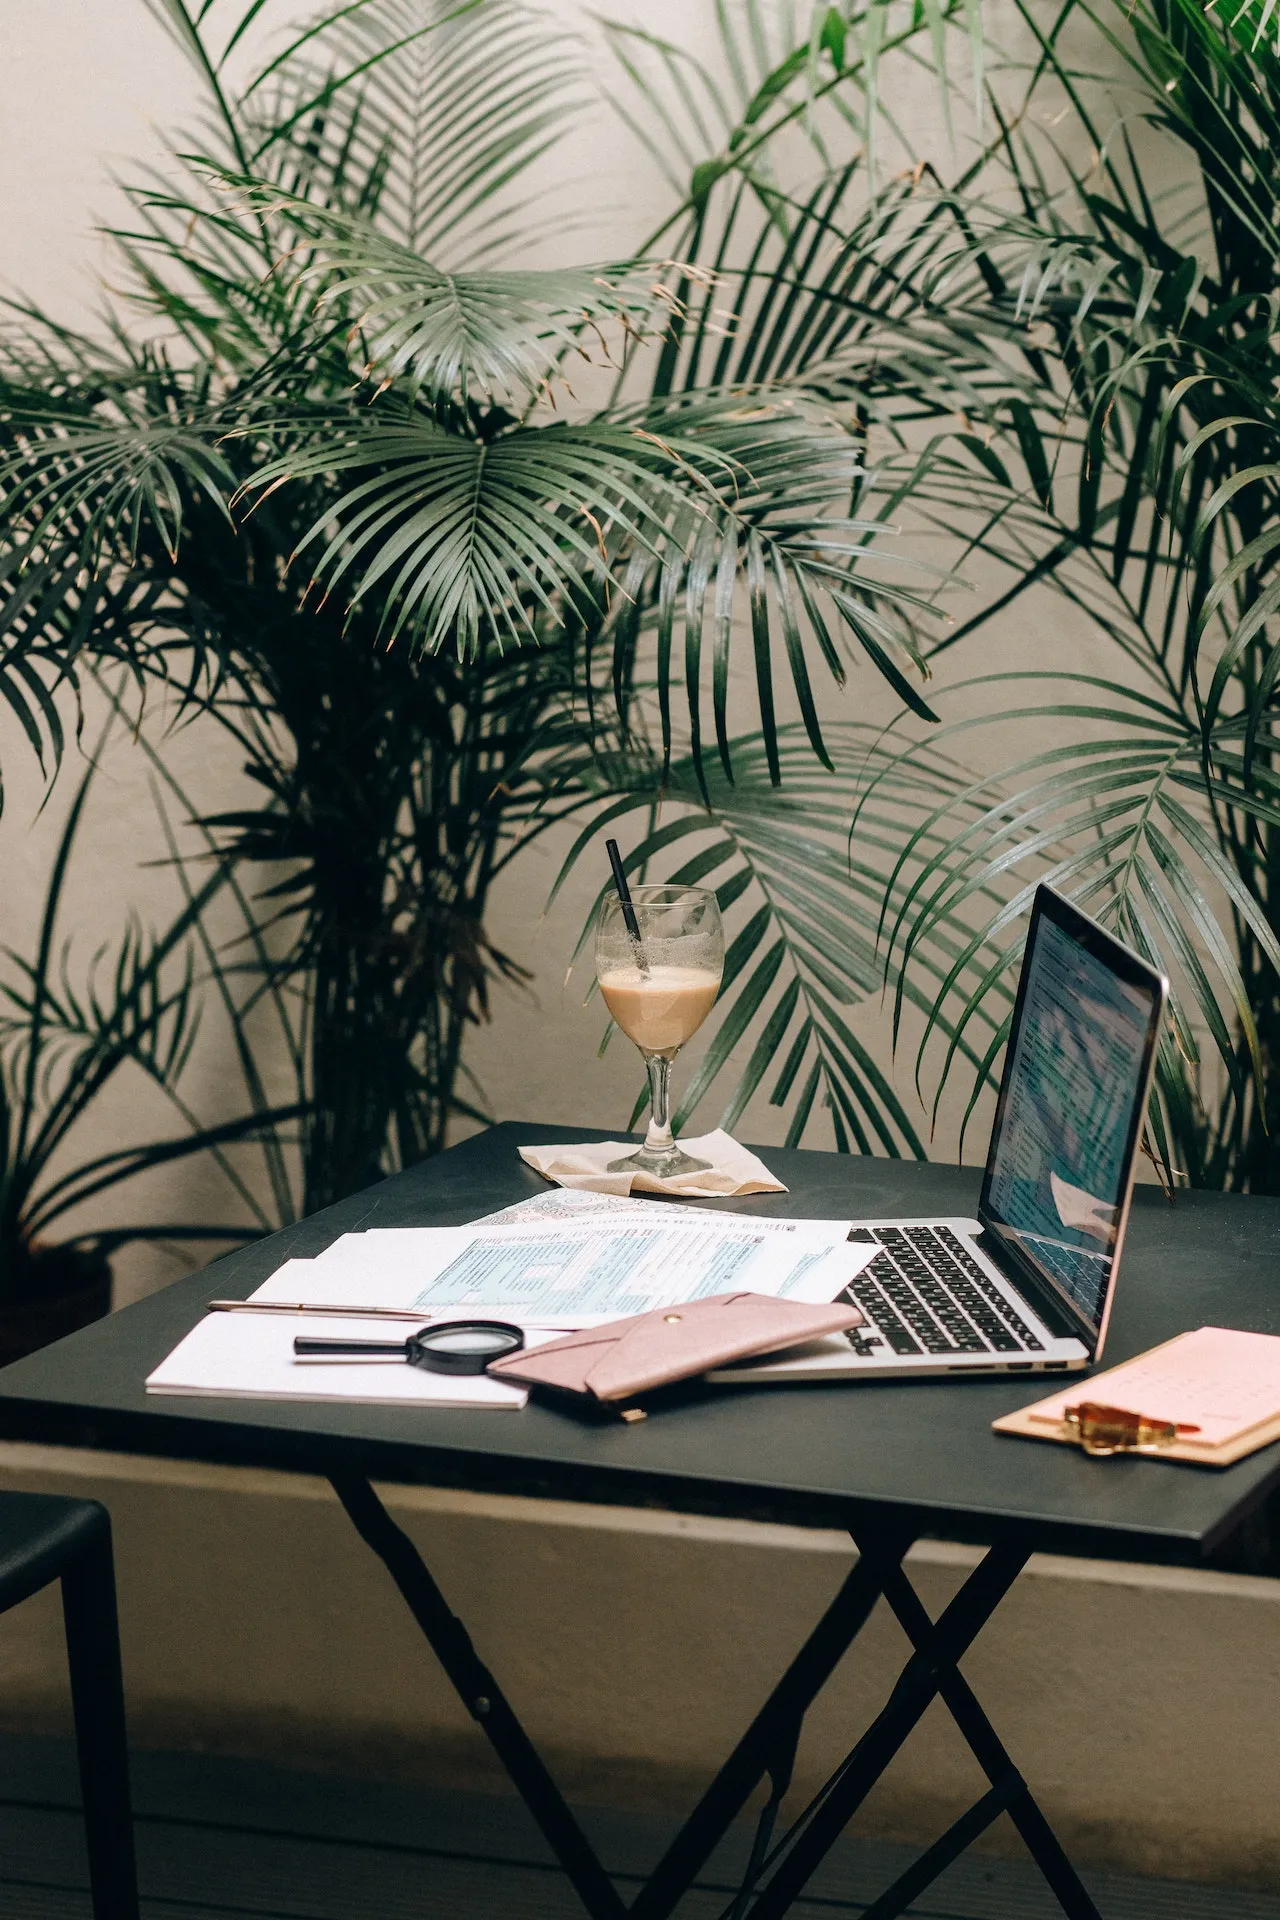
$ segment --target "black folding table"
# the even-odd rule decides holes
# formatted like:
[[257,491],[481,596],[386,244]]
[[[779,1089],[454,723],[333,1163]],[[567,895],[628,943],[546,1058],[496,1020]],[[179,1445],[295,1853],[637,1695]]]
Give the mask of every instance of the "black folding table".
[[[935,1697],[948,1708],[990,1783],[984,1795],[867,1911],[864,1920],[891,1920],[1004,1811],[1012,1818],[1066,1915],[1096,1920],[1097,1911],[957,1664],[1036,1550],[1193,1566],[1208,1561],[1280,1480],[1280,1444],[1220,1472],[1136,1459],[1090,1461],[1074,1449],[993,1436],[991,1419],[1037,1396],[1037,1378],[705,1390],[641,1424],[590,1426],[532,1403],[523,1414],[145,1396],[143,1379],[198,1319],[207,1298],[247,1295],[287,1257],[316,1254],[342,1232],[369,1226],[460,1224],[542,1188],[517,1157],[516,1143],[603,1137],[586,1130],[505,1124],[218,1264],[0,1373],[0,1437],[326,1475],[360,1534],[385,1563],[458,1694],[489,1739],[593,1920],[666,1920],[763,1780],[770,1782],[743,1891],[729,1913],[766,1920],[785,1913]],[[846,1529],[859,1551],[852,1571],[630,1907],[625,1906],[516,1716],[414,1547],[378,1500],[373,1481],[410,1483]],[[1280,1201],[1188,1193],[1172,1204],[1145,1188],[1137,1199],[1105,1358],[1109,1364],[1201,1323],[1280,1332]],[[788,1194],[711,1205],[778,1216],[879,1218],[972,1213],[980,1179],[972,1169],[765,1149]],[[915,1649],[883,1708],[805,1812],[780,1836],[774,1828],[806,1711],[882,1597]],[[910,1546],[925,1535],[981,1544],[989,1550],[935,1622],[921,1605],[902,1564]]]

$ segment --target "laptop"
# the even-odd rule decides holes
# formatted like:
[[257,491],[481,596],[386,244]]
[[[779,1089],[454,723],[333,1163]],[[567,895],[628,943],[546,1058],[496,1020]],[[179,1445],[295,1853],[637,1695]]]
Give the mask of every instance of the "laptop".
[[1034,899],[977,1217],[856,1222],[849,1238],[877,1248],[869,1263],[840,1296],[861,1308],[866,1325],[788,1354],[750,1361],[709,1376],[726,1383],[1079,1370],[1102,1354],[1123,1247],[1135,1167],[1169,985],[1161,975],[1048,886],[1040,886]]

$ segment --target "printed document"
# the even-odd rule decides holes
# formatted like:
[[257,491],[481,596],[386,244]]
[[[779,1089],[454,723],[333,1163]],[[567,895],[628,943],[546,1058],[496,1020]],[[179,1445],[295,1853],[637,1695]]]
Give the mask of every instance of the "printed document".
[[662,1204],[662,1218],[626,1217],[604,1223],[595,1215],[500,1226],[481,1221],[462,1228],[376,1229],[343,1237],[313,1261],[291,1261],[254,1293],[254,1300],[421,1309],[426,1318],[478,1311],[502,1312],[552,1329],[575,1329],[728,1291],[743,1290],[813,1303],[829,1302],[861,1269],[876,1250],[847,1242],[847,1224],[715,1217],[691,1208],[676,1221]]
[[[530,1346],[554,1331],[573,1330],[722,1292],[744,1290],[820,1304],[832,1300],[878,1249],[848,1242],[849,1221],[805,1221],[712,1213],[701,1208],[560,1189],[459,1228],[374,1228],[343,1235],[318,1257],[287,1260],[250,1298],[264,1304],[421,1310],[422,1323],[473,1315],[513,1320],[523,1327]],[[500,1409],[524,1406],[525,1390],[481,1376],[441,1376],[394,1357],[307,1362],[292,1353],[296,1333],[399,1339],[412,1329],[403,1322],[282,1312],[277,1314],[211,1312],[146,1380],[150,1392]]]

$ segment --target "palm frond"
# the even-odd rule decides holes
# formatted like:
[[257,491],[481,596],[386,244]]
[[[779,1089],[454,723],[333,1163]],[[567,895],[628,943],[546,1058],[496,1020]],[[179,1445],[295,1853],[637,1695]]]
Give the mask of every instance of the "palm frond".
[[[726,919],[727,961],[711,1041],[682,1099],[679,1126],[717,1089],[723,1105],[717,1123],[731,1128],[761,1091],[787,1116],[787,1144],[828,1137],[841,1149],[923,1157],[926,1148],[879,1041],[883,964],[878,942],[880,908],[903,837],[936,807],[975,808],[960,798],[971,779],[962,766],[927,747],[903,774],[875,728],[844,722],[828,729],[831,771],[816,767],[802,726],[780,727],[776,746],[785,772],[780,793],[774,786],[771,759],[758,735],[733,740],[734,782],[709,769],[703,786],[691,758],[644,772],[623,757],[603,769],[598,808],[571,848],[556,887],[607,830],[617,836],[636,815],[637,833],[625,857],[632,875],[714,887]],[[956,966],[963,945],[954,927],[939,926],[922,948],[921,981],[913,974],[903,992],[922,1015],[933,1011],[931,992]],[[955,1042],[980,1082],[990,1074],[981,1050],[1011,1003],[1007,987],[990,996],[977,1018],[988,1029],[978,1050],[963,1034]],[[918,861],[935,857],[942,843],[935,829],[919,842]],[[862,799],[856,839],[847,841],[847,821]],[[900,874],[890,886],[894,900],[907,890]]]
[[[924,821],[933,848],[912,837],[903,843],[886,895],[885,954],[901,1007],[919,949],[960,919],[973,928],[933,998],[917,1052],[917,1075],[944,1019],[948,1041],[941,1067],[930,1075],[940,1100],[954,1062],[955,1043],[982,1010],[988,981],[1012,978],[1020,950],[1017,932],[1039,881],[1049,881],[1165,971],[1173,981],[1172,1048],[1162,1055],[1158,1090],[1167,1110],[1188,1102],[1205,1112],[1215,1097],[1215,1082],[1196,1035],[1206,1035],[1219,1072],[1237,1100],[1248,1099],[1250,1075],[1261,1081],[1263,1062],[1249,985],[1241,969],[1237,943],[1223,925],[1236,917],[1273,969],[1280,971],[1280,942],[1231,853],[1247,846],[1254,828],[1280,825],[1280,782],[1269,776],[1251,788],[1241,781],[1240,721],[1220,724],[1206,763],[1198,727],[1180,712],[1094,676],[1063,676],[1057,701],[1034,698],[1053,676],[1001,675],[983,685],[986,699],[1000,706],[999,716],[948,729],[891,762],[896,779],[907,780],[919,754],[935,755],[952,737],[980,726],[1036,735],[1068,734],[1063,744],[1040,749],[945,801]],[[984,899],[996,904],[975,921],[974,907]],[[1223,820],[1237,823],[1224,847]],[[1012,704],[1023,690],[1033,696],[1031,704]]]
[[145,530],[173,557],[183,528],[184,500],[197,493],[229,519],[226,499],[237,478],[218,445],[219,424],[179,376],[153,380],[139,369],[119,378],[105,377],[51,398],[14,386],[0,392],[0,517],[20,532],[30,561],[68,551],[94,574],[104,550],[110,566],[136,557]]
[[[210,1153],[243,1201],[250,1196],[227,1151],[280,1136],[306,1114],[306,1101],[257,1102],[243,1113],[211,1125],[200,1123],[179,1092],[201,1027],[204,994],[195,956],[208,911],[227,890],[227,874],[214,868],[187,896],[168,925],[155,932],[130,917],[118,938],[99,947],[86,963],[62,932],[65,890],[101,753],[117,716],[112,711],[77,788],[60,833],[45,893],[36,946],[30,956],[5,949],[0,977],[0,1115],[3,1119],[0,1230],[6,1296],[20,1293],[29,1252],[73,1209],[149,1169]],[[128,1073],[142,1076],[175,1108],[183,1124],[174,1135],[77,1156],[76,1146],[103,1095]],[[260,1206],[249,1206],[250,1226],[190,1227],[186,1237],[235,1238],[271,1225]],[[102,1248],[163,1233],[146,1226],[73,1236]]]
[[[571,39],[547,15],[516,0],[353,0],[286,32],[283,46],[265,33],[280,10],[278,2],[193,8],[185,0],[151,0],[155,10],[199,71],[212,117],[185,138],[184,180],[139,172],[124,181],[135,217],[112,235],[130,283],[127,297],[178,330],[192,349],[246,368],[279,353],[310,350],[298,337],[312,291],[298,285],[311,253],[298,230],[260,210],[247,220],[225,219],[209,173],[249,177],[320,213],[362,215],[414,254],[443,254],[454,267],[479,254],[489,266],[527,225],[523,178],[572,122],[583,100],[582,69]],[[500,43],[505,58],[495,81],[492,54]],[[266,37],[268,57],[245,58]]]
[[584,269],[446,272],[406,244],[383,233],[366,215],[325,207],[250,179],[221,174],[215,176],[237,202],[219,224],[236,224],[248,210],[260,215],[291,242],[285,258],[305,247],[305,261],[292,269],[292,281],[322,314],[334,308],[352,337],[359,373],[380,386],[401,382],[409,391],[470,401],[498,397],[522,410],[546,387],[550,375],[568,352],[589,359],[593,341],[604,347],[602,328],[613,326],[642,335],[669,306],[659,266],[635,261]]
[[824,752],[807,657],[812,646],[839,681],[846,669],[831,628],[843,633],[925,718],[932,714],[908,676],[921,664],[901,612],[929,613],[924,597],[882,577],[889,556],[872,544],[878,525],[836,516],[861,472],[849,436],[787,407],[734,399],[640,410],[613,423],[513,428],[485,440],[448,432],[424,415],[390,420],[372,410],[316,432],[317,445],[268,464],[251,481],[258,492],[316,476],[368,472],[329,506],[301,544],[324,543],[313,576],[327,593],[343,582],[353,603],[378,595],[384,629],[433,651],[454,644],[464,657],[563,625],[569,605],[584,609],[613,643],[620,687],[630,673],[642,621],[655,615],[658,682],[662,691],[664,748],[669,750],[675,607],[685,608],[684,678],[695,735],[700,736],[703,631],[714,598],[713,700],[722,763],[732,771],[725,735],[734,603],[741,590],[749,610],[754,671],[766,737],[773,735],[773,635],[780,630],[788,668],[816,752]]
[[[324,31],[278,69],[273,88],[254,97],[250,110],[257,145],[275,126],[288,126],[288,136],[271,144],[268,171],[273,183],[320,206],[376,216],[378,226],[412,253],[460,267],[482,250],[487,265],[512,244],[527,249],[530,237],[526,176],[574,122],[589,96],[582,48],[549,13],[508,0],[485,0],[465,8],[435,0],[375,0],[330,20]],[[326,89],[333,72],[356,73],[357,82],[339,96]],[[546,189],[539,193],[539,218],[551,219]]]

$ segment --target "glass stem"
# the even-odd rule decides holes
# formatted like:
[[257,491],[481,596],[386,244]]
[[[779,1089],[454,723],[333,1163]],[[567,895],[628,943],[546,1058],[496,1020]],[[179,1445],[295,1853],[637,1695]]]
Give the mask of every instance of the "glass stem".
[[672,1062],[670,1056],[663,1054],[650,1054],[645,1057],[649,1082],[651,1114],[645,1142],[646,1149],[653,1151],[665,1151],[671,1149],[674,1143],[670,1119],[670,1079]]

